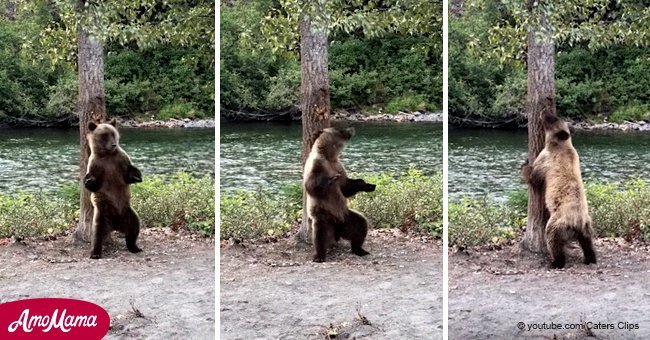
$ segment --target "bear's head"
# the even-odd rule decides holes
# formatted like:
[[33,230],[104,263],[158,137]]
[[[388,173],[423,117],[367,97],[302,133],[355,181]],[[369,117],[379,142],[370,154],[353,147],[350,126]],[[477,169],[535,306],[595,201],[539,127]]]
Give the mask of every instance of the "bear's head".
[[316,136],[312,150],[314,150],[328,159],[333,160],[338,158],[345,145],[354,135],[355,131],[353,127],[346,128],[330,127],[318,132]]
[[112,154],[118,151],[120,134],[116,128],[116,120],[112,119],[110,122],[97,124],[91,121],[88,125],[88,130],[91,131],[87,134],[87,138],[91,152],[98,155]]
[[571,142],[571,136],[575,130],[565,121],[564,121],[555,115],[549,114],[545,114],[542,116],[543,122],[543,126],[545,134],[545,142],[547,145],[553,143],[562,143]]

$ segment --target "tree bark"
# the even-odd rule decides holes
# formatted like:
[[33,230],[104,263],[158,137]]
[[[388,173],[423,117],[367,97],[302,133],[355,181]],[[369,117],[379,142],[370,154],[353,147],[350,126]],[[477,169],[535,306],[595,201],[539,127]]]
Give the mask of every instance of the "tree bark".
[[87,167],[90,151],[86,137],[88,123],[92,121],[97,122],[105,121],[106,113],[104,83],[104,54],[102,42],[94,38],[82,27],[78,27],[77,34],[78,49],[77,56],[78,78],[78,90],[77,113],[79,117],[80,145],[80,216],[75,235],[76,240],[89,242],[93,213],[93,209],[90,199],[90,192],[84,188],[83,181]]
[[[532,164],[544,146],[544,134],[542,126],[542,113],[547,112],[556,115],[555,100],[555,84],[554,73],[555,69],[554,48],[551,25],[547,19],[544,8],[545,2],[538,2],[540,8],[532,9],[533,3],[529,0],[529,10],[535,10],[540,13],[538,25],[532,25],[528,32],[528,51],[527,66],[528,88],[526,107],[526,111],[528,119],[528,161]],[[523,248],[536,253],[546,253],[545,238],[545,226],[548,219],[548,214],[545,207],[543,187],[529,186],[528,196],[527,225],[523,240]]]
[[[327,23],[320,19],[316,24],[309,15],[303,15],[300,24],[301,48],[301,100],[302,122],[302,146],[301,163],[303,167],[315,139],[313,137],[317,131],[330,126],[330,95],[328,71],[328,44]],[[310,243],[311,227],[307,220],[305,205],[307,195],[303,193],[303,213],[302,222],[297,235],[298,241]],[[326,16],[317,13],[319,19]]]

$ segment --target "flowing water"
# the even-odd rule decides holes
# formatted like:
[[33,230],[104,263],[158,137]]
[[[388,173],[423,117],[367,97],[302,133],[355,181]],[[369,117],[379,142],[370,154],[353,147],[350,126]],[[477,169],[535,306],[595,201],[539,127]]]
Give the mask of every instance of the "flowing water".
[[[481,129],[450,129],[449,142],[449,190],[451,199],[456,199],[464,195],[474,196],[488,194],[502,200],[510,191],[526,188],[518,176],[520,166],[527,157],[527,130],[510,131]],[[610,131],[578,131],[573,137],[573,143],[580,156],[582,174],[585,181],[596,182],[622,182],[634,178],[650,178],[650,133]]]
[[[261,123],[223,123],[220,130],[220,155],[220,173],[221,187],[222,191],[243,190],[255,190],[262,187],[276,190],[284,184],[299,182],[301,175],[300,162],[301,140],[301,126],[297,124]],[[398,174],[413,168],[428,174],[442,171],[442,125],[423,123],[355,123],[356,134],[343,151],[342,159],[349,173],[381,173]]]
[[[12,193],[17,191],[34,192],[57,190],[61,185],[75,183],[79,175],[79,135],[77,130],[45,129],[0,129],[0,193]],[[142,172],[144,177],[154,174],[164,175],[180,171],[186,171],[198,176],[209,174],[214,176],[215,148],[215,129],[134,129],[122,128],[120,144],[130,156],[133,162]]]

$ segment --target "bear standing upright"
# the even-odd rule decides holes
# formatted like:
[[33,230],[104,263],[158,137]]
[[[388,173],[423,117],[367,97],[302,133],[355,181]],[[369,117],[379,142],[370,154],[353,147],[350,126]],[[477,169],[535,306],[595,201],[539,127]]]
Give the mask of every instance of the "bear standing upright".
[[596,263],[596,256],[593,246],[592,238],[594,233],[592,226],[592,221],[589,215],[587,201],[580,171],[579,157],[571,142],[571,130],[567,122],[563,121],[554,115],[546,114],[543,118],[543,126],[545,134],[545,146],[535,160],[531,167],[527,160],[522,167],[521,173],[524,180],[531,185],[544,188],[545,194],[545,204],[550,215],[546,227],[545,234],[547,247],[552,259],[551,267],[556,268],[563,268],[566,260],[564,250],[565,244],[573,239],[578,241],[583,251],[585,264]]
[[119,145],[120,135],[116,128],[116,122],[114,118],[108,123],[97,124],[93,122],[89,122],[87,138],[90,149],[90,155],[87,168],[87,173],[84,178],[84,187],[92,192],[91,201],[94,209],[93,214],[91,241],[91,258],[96,259],[101,258],[102,242],[107,233],[113,230],[121,231],[125,234],[127,249],[134,254],[142,251],[136,244],[139,233],[139,220],[137,215],[130,205],[131,194],[129,184],[143,181],[140,171],[132,165],[130,159],[126,153]]
[[360,256],[370,254],[362,248],[366,237],[368,228],[367,220],[359,213],[348,208],[346,199],[361,191],[371,192],[375,190],[375,185],[367,183],[360,179],[349,179],[339,158],[344,145],[354,134],[354,129],[326,128],[317,135],[305,164],[303,175],[303,185],[306,196],[306,206],[308,219],[307,223],[311,223],[313,230],[313,240],[315,248],[314,262],[323,262],[328,248],[332,240],[338,241],[341,237],[350,240],[353,253]]

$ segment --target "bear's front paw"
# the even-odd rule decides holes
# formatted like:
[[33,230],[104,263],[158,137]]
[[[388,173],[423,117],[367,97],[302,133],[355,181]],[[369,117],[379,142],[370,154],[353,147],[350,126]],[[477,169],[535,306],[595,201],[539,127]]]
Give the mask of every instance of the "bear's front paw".
[[138,183],[142,182],[142,175],[139,169],[138,169],[132,165],[129,165],[126,172],[125,181],[128,184]]
[[529,165],[529,161],[527,159],[522,165],[520,168],[520,175],[523,180],[528,183],[531,179],[531,175],[532,173],[533,167]]
[[100,183],[97,179],[97,178],[93,176],[90,173],[85,175],[84,180],[84,185],[86,189],[92,192],[94,192],[98,191],[100,187]]
[[325,262],[325,256],[320,255],[316,254],[313,258],[313,262],[317,262],[320,263]]

